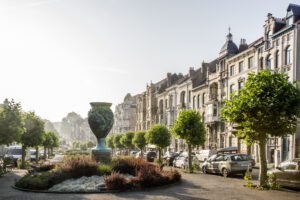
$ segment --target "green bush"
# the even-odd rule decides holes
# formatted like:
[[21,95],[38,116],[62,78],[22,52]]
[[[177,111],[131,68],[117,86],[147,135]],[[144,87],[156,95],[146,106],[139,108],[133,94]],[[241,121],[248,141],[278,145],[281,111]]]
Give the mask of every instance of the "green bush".
[[29,174],[27,174],[18,181],[15,183],[16,187],[28,189],[33,189],[40,190],[47,189],[49,188],[48,177],[50,173],[49,171],[45,172],[41,172]]
[[100,164],[97,169],[97,172],[99,176],[107,175],[111,174],[112,170],[112,166],[107,164]]
[[272,173],[270,174],[268,174],[268,182],[269,188],[273,190],[277,190],[280,189],[280,186],[277,182],[275,175]]

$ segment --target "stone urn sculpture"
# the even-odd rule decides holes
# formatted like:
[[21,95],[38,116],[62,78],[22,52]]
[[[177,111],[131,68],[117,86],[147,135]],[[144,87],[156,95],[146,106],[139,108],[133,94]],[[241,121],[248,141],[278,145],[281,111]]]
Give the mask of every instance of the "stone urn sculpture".
[[113,113],[110,108],[112,104],[111,103],[101,102],[92,102],[90,103],[91,107],[90,111],[88,113],[88,122],[90,127],[92,131],[96,137],[98,142],[96,148],[92,149],[92,158],[96,160],[98,162],[106,162],[110,161],[111,158],[110,153],[111,155],[111,151],[110,149],[106,147],[105,142],[106,137],[111,129],[113,125],[114,121],[114,118]]

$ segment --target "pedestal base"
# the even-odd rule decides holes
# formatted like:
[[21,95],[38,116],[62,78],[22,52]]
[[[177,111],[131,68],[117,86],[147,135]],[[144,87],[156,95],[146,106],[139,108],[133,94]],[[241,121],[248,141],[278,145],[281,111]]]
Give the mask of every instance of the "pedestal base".
[[107,163],[111,161],[111,152],[103,152],[95,150],[92,150],[92,159],[96,160],[96,162]]

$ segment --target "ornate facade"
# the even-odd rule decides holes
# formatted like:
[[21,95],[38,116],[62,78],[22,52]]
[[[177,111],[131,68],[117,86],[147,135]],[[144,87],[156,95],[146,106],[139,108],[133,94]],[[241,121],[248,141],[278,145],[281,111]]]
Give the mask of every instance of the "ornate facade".
[[[232,146],[238,147],[241,152],[249,154],[258,162],[258,145],[248,146],[241,141],[237,136],[236,131],[232,126],[221,119],[220,110],[226,98],[230,98],[230,94],[243,88],[249,72],[257,73],[260,70],[266,67],[278,72],[285,72],[289,77],[290,81],[300,81],[300,6],[292,4],[287,7],[287,15],[283,18],[276,18],[268,13],[262,30],[263,36],[255,41],[248,45],[245,39],[241,39],[240,44],[237,46],[233,41],[233,35],[229,32],[226,37],[225,44],[222,46],[217,58],[210,62],[203,62],[199,69],[190,68],[189,72],[185,75],[168,73],[167,78],[155,84],[147,85],[145,92],[136,96],[137,101],[136,114],[136,122],[135,131],[149,129],[152,124],[159,123],[163,124],[171,128],[179,111],[183,109],[196,109],[203,117],[207,132],[207,139],[205,145],[199,148],[210,149],[214,149]],[[281,161],[291,158],[300,157],[300,131],[298,127],[297,131],[294,135],[280,138],[270,138],[267,147],[267,159],[269,163],[274,162],[274,150],[279,148]],[[176,151],[186,150],[187,146],[179,139],[173,138],[169,150]]]

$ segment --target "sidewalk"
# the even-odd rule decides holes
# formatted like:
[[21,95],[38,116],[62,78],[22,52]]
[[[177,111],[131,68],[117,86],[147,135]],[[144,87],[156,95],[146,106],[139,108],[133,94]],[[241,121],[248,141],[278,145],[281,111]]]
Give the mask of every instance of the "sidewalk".
[[[274,167],[274,163],[269,163],[268,162],[267,167],[268,170]],[[255,169],[259,169],[260,167],[259,163],[256,163],[255,166],[252,167]]]

